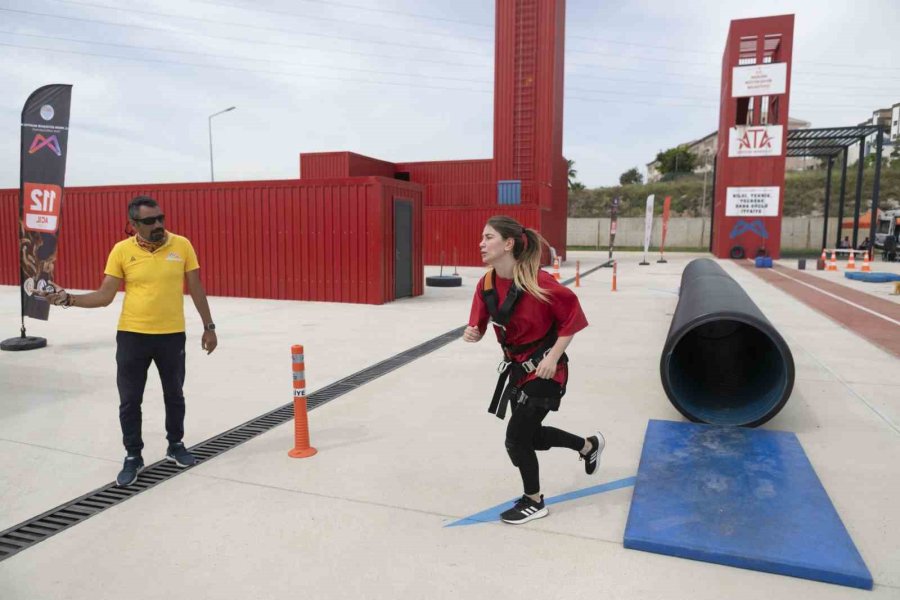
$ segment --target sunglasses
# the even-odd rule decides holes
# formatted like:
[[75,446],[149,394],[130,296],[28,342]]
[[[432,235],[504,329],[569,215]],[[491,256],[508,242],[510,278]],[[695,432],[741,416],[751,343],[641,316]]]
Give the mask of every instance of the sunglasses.
[[165,214],[160,214],[157,216],[133,219],[137,223],[149,226],[154,224],[158,221],[160,224],[164,224]]

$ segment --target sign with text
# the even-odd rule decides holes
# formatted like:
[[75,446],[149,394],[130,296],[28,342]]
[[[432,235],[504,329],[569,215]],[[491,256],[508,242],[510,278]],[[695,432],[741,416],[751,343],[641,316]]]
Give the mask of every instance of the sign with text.
[[772,156],[780,156],[782,152],[783,136],[783,128],[780,124],[771,126],[736,126],[729,129],[729,157],[734,158]]
[[732,74],[732,97],[736,98],[740,97],[761,96],[785,94],[786,90],[787,63],[771,63],[733,67]]
[[726,217],[746,217],[750,216],[765,217],[774,217],[779,215],[779,201],[780,189],[777,185],[772,187],[728,187],[726,198]]
[[24,182],[24,195],[25,201],[23,207],[24,221],[23,225],[26,230],[53,233],[57,233],[62,193],[62,187],[51,184],[40,184]]
[[37,89],[26,100],[21,117],[20,161],[19,245],[20,278],[22,315],[44,321],[49,319],[49,302],[32,294],[36,290],[45,290],[55,285],[55,269],[57,257],[57,246],[63,200],[72,85],[52,84]]

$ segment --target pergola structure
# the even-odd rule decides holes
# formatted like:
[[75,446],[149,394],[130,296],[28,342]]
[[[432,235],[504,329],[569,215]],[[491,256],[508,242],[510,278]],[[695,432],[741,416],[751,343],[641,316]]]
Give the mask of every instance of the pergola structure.
[[880,187],[881,164],[883,144],[883,129],[875,124],[848,127],[805,129],[796,129],[788,132],[786,157],[816,157],[827,160],[827,173],[822,247],[827,249],[827,233],[830,202],[832,169],[836,157],[842,154],[842,169],[838,215],[838,224],[835,248],[840,243],[844,211],[848,148],[857,142],[860,148],[857,166],[857,173],[853,228],[852,247],[856,248],[858,244],[858,234],[864,167],[865,139],[871,135],[876,134],[876,156],[874,180],[872,194],[872,207],[869,240],[874,245],[877,221]]

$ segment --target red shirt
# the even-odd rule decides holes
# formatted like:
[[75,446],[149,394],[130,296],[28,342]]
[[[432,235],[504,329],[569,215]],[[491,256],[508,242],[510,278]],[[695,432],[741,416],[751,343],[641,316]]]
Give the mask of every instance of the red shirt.
[[[549,293],[548,302],[544,302],[528,293],[523,291],[518,300],[506,329],[506,345],[515,346],[536,342],[548,332],[551,326],[555,324],[558,336],[570,336],[585,328],[588,324],[577,297],[570,289],[560,284],[547,272],[538,270],[538,285]],[[470,314],[469,325],[478,328],[481,333],[485,332],[490,316],[482,296],[484,278],[477,285]],[[501,306],[512,284],[512,280],[499,277],[494,272],[494,287],[497,293],[498,306]],[[556,372],[552,379],[563,385],[567,382],[567,364],[561,362],[557,366]],[[532,350],[513,355],[514,361],[521,362],[529,359]],[[529,373],[519,384],[536,379],[535,373]],[[499,341],[498,327],[494,326]]]

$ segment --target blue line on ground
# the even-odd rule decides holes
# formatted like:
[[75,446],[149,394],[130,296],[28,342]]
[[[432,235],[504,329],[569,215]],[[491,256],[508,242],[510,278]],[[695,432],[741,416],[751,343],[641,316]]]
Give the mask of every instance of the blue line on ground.
[[[636,476],[633,476],[617,480],[552,497],[544,500],[546,505],[556,504],[610,491],[632,486],[635,484]],[[445,525],[445,527],[451,527],[498,521],[502,512],[510,507],[519,498],[516,498],[475,514]]]

